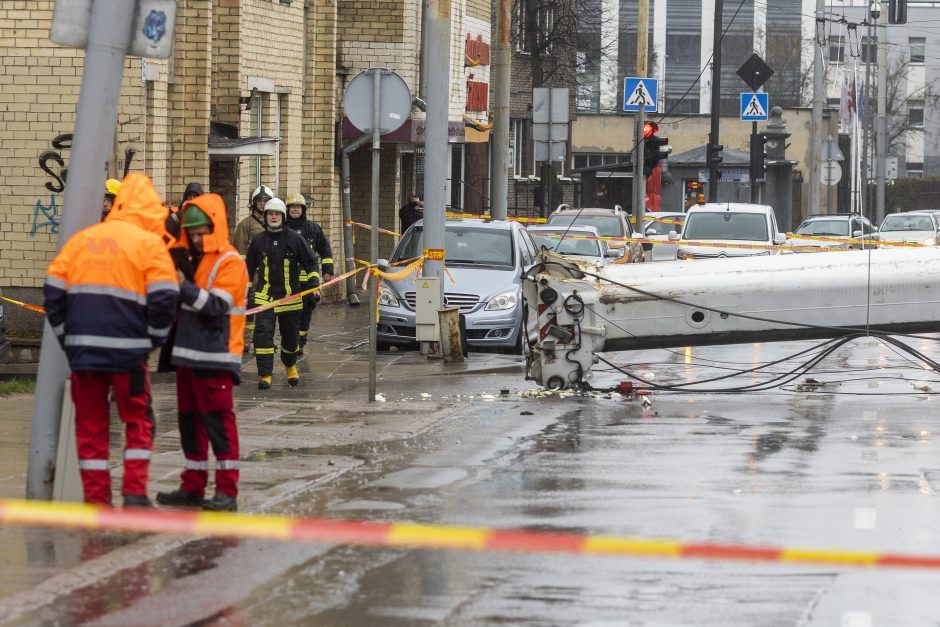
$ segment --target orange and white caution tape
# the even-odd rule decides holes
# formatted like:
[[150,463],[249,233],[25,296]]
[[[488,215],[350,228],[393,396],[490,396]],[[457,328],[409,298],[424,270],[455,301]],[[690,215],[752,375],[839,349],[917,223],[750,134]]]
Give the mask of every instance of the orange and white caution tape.
[[19,306],[33,312],[41,314],[45,314],[44,308],[39,306],[26,303],[13,299],[6,297],[0,296],[0,300]]
[[940,569],[940,555],[919,555],[830,549],[685,542],[673,540],[522,530],[508,530],[435,524],[391,523],[213,512],[198,512],[131,508],[115,509],[88,505],[0,499],[0,524],[130,532],[166,533],[187,536],[212,536],[421,549],[531,553],[556,553],[640,558],[760,562],[851,567]]

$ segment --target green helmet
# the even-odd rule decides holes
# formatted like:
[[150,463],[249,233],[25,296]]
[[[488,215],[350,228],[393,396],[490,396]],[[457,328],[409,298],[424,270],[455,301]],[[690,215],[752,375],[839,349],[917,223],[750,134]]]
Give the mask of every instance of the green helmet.
[[212,225],[212,221],[206,213],[197,206],[190,204],[185,210],[185,211],[182,223],[182,227],[189,228],[206,225]]

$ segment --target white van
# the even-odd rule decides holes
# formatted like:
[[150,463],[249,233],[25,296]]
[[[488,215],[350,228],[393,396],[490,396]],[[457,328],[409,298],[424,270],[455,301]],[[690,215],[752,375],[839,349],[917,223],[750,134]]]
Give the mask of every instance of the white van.
[[[740,257],[779,254],[778,247],[786,241],[785,235],[779,232],[773,209],[767,205],[739,203],[712,203],[689,208],[681,236],[670,235],[670,239],[675,239],[677,244],[676,258],[680,260]],[[752,248],[735,246],[742,244],[767,246],[767,248]],[[705,242],[715,245],[697,246],[690,242]]]

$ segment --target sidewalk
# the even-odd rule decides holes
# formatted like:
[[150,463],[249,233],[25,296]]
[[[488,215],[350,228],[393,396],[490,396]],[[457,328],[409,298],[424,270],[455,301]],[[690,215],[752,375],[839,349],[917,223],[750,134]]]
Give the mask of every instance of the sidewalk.
[[[413,438],[473,403],[469,396],[488,392],[495,395],[509,383],[514,390],[525,389],[522,357],[474,352],[464,364],[445,364],[411,351],[377,354],[377,388],[388,402],[368,402],[368,310],[366,306],[328,305],[316,310],[305,355],[299,364],[302,375],[299,387],[289,389],[278,361],[272,390],[259,392],[253,356],[243,366],[243,382],[234,395],[239,430],[241,471],[239,509],[241,513],[290,511],[293,501],[315,486],[335,479],[352,469],[373,463],[396,442]],[[84,533],[53,533],[10,527],[0,530],[0,550],[8,557],[0,574],[0,622],[49,604],[59,595],[136,566],[143,560],[153,559],[189,542],[191,538],[157,535],[135,538],[121,536],[112,548],[93,560],[82,554]],[[176,489],[184,462],[177,427],[175,389],[172,376],[157,375],[152,385],[156,435],[150,473],[149,495],[154,498],[157,492]],[[24,498],[33,402],[31,395],[0,398],[0,498]],[[123,429],[112,412],[111,462],[115,504],[121,504],[120,489]],[[31,541],[35,533],[39,533],[46,551],[55,556],[37,572]],[[210,474],[210,496],[214,482]],[[210,452],[210,469],[215,465]]]
[[[471,353],[464,364],[448,364],[428,358],[415,351],[381,353],[377,355],[377,389],[388,402],[368,402],[368,307],[338,304],[319,307],[315,312],[305,355],[299,363],[301,382],[296,388],[289,388],[278,360],[272,390],[258,391],[254,356],[245,358],[242,385],[235,389],[235,406],[238,420],[242,461],[240,507],[242,511],[265,511],[314,483],[325,481],[363,462],[352,456],[337,455],[335,451],[366,442],[409,438],[461,408],[453,383],[442,384],[440,379],[463,375],[462,383],[468,394],[486,391],[496,394],[509,375],[519,388],[523,386],[521,357],[489,353]],[[24,495],[32,404],[30,396],[0,399],[0,498],[20,498]],[[155,452],[151,467],[151,498],[160,490],[175,489],[183,462],[176,421],[175,387],[172,376],[155,375],[153,387],[153,406],[156,419]],[[112,463],[120,465],[123,435],[115,413],[112,417]],[[119,503],[120,467],[114,468],[115,503]]]

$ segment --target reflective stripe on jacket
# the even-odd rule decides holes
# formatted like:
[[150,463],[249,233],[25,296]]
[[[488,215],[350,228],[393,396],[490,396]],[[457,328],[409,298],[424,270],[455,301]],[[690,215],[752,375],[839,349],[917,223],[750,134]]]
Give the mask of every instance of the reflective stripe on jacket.
[[[218,194],[204,194],[190,201],[188,205],[198,207],[207,214],[213,223],[213,232],[203,236],[203,254],[195,271],[194,281],[185,280],[180,288],[182,305],[171,354],[172,364],[196,369],[225,370],[231,372],[238,382],[244,345],[244,331],[248,277],[245,264],[237,251],[228,240],[228,229],[224,202]],[[180,234],[180,245],[186,249],[190,245],[185,227]]]
[[150,179],[141,173],[131,173],[124,181],[113,207],[105,221],[80,231],[69,240],[50,264],[44,289],[46,314],[56,336],[65,349],[71,369],[78,371],[123,371],[138,366],[153,348],[162,345],[168,336],[176,311],[179,293],[176,271],[163,242],[165,209]]
[[[276,232],[265,231],[254,238],[249,248],[246,261],[249,275],[253,279],[257,275],[254,285],[254,305],[263,305],[314,286],[312,279],[316,270],[316,260],[310,247],[302,237],[288,227]],[[275,313],[303,310],[302,298],[294,302],[276,306]]]

